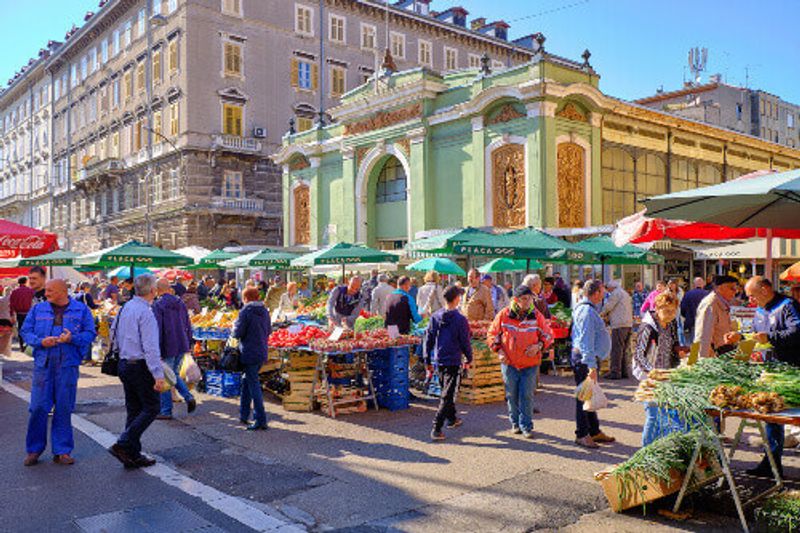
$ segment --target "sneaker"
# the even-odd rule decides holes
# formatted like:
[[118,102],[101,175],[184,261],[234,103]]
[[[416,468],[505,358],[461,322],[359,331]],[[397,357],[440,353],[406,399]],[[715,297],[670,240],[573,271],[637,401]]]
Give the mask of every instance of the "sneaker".
[[528,439],[532,439],[534,438],[534,434],[532,430],[528,431],[524,431],[524,430],[520,433],[522,433],[523,438]]
[[448,423],[446,427],[449,428],[455,428],[459,427],[463,425],[463,421],[461,418],[457,418],[453,421]]
[[53,456],[53,462],[57,464],[64,465],[73,465],[76,461],[68,454],[59,454]]
[[520,427],[515,425],[512,425],[512,433],[517,435],[522,433],[522,431]]
[[254,422],[254,423],[250,424],[246,429],[249,431],[256,431],[267,430],[268,428],[269,427],[265,424],[258,424]]
[[580,438],[576,438],[575,443],[580,446],[585,448],[594,449],[600,448],[599,446],[591,437],[587,435],[587,436]]
[[431,440],[434,441],[441,441],[445,440],[445,436],[443,432],[442,431],[432,430],[431,435]]

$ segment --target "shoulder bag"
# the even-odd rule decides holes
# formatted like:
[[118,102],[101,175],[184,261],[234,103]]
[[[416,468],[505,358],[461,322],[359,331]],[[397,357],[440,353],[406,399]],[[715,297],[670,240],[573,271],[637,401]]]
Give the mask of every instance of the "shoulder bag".
[[119,376],[119,367],[120,355],[116,335],[124,306],[120,310],[114,323],[113,329],[111,333],[110,346],[101,365],[101,372],[106,375],[115,376]]

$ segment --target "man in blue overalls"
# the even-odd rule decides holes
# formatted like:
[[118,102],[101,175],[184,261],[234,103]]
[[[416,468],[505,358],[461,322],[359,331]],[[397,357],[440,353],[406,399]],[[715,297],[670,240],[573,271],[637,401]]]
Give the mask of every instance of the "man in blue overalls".
[[78,377],[82,355],[94,340],[96,335],[94,321],[87,306],[69,297],[65,280],[56,279],[47,282],[45,290],[46,301],[36,304],[28,314],[21,331],[24,341],[33,348],[34,368],[30,402],[30,415],[26,439],[27,456],[24,462],[25,466],[31,466],[37,463],[47,444],[47,424],[49,412],[53,409],[52,429],[51,433],[54,462],[66,465],[73,464],[74,460],[70,455],[74,447],[73,432],[71,424],[71,415],[75,405]]

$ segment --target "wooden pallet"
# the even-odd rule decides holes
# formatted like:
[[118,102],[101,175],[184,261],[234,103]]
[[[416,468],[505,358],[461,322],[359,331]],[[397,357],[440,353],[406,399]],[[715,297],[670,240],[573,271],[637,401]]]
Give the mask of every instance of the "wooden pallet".
[[461,388],[459,392],[459,401],[466,403],[475,405],[480,404],[499,402],[505,401],[505,390],[504,385],[497,385],[492,386],[470,389]]

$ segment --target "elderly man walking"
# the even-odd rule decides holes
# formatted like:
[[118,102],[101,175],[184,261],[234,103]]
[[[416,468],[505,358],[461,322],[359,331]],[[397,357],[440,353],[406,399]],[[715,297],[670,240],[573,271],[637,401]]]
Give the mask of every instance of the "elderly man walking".
[[[753,300],[767,316],[764,326],[766,330],[757,332],[754,338],[760,343],[770,343],[773,347],[773,358],[778,361],[800,367],[800,306],[793,300],[775,292],[771,281],[760,276],[750,278],[745,287],[746,296]],[[767,440],[779,473],[783,478],[782,460],[785,432],[784,425],[768,423],[766,427]],[[771,477],[771,467],[766,455],[758,466],[748,471],[751,475]]]
[[146,456],[141,453],[141,436],[158,416],[160,408],[160,393],[167,390],[160,353],[158,324],[151,307],[156,295],[156,278],[148,273],[137,277],[134,283],[134,296],[120,311],[112,328],[115,333],[115,341],[120,354],[119,375],[123,385],[127,415],[125,429],[117,441],[108,451],[127,468],[145,467],[155,465],[155,460]]
[[[599,361],[608,359],[611,347],[611,340],[598,310],[604,297],[604,286],[600,280],[588,280],[584,286],[584,298],[573,311],[572,341],[573,345],[572,360],[575,381],[578,386],[586,379],[597,381]],[[576,399],[576,443],[580,446],[592,449],[599,447],[597,443],[612,443],[616,439],[603,433],[600,429],[597,413],[584,411],[582,401]]]
[[51,280],[46,285],[45,292],[47,301],[37,304],[31,309],[20,331],[26,343],[33,348],[34,367],[30,400],[30,414],[26,439],[27,456],[24,461],[24,466],[31,466],[37,463],[47,444],[47,426],[49,412],[53,411],[51,435],[54,462],[69,466],[75,462],[71,455],[74,445],[71,415],[75,406],[77,385],[82,355],[94,340],[96,335],[94,321],[90,310],[83,304],[69,297],[66,282],[62,280]]
[[611,341],[610,370],[602,379],[617,380],[628,377],[626,362],[630,347],[630,340],[633,321],[633,309],[631,296],[623,289],[619,280],[612,280],[607,284],[610,292],[603,306],[601,315],[607,322],[611,330]]
[[[187,309],[182,300],[172,294],[169,280],[162,278],[157,281],[157,291],[158,297],[152,307],[158,326],[160,355],[165,365],[169,367],[174,371],[176,378],[175,388],[187,403],[188,413],[192,413],[196,408],[196,401],[184,381],[180,377],[180,368],[184,355],[191,351],[192,331]],[[172,390],[161,393],[159,419],[166,420],[172,419]]]

